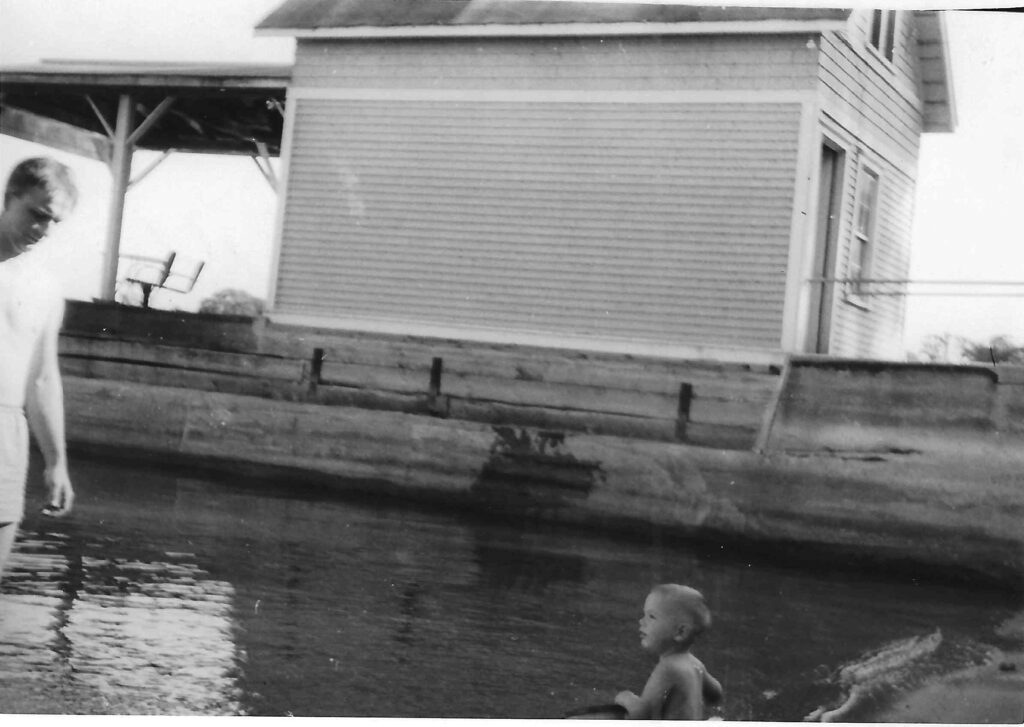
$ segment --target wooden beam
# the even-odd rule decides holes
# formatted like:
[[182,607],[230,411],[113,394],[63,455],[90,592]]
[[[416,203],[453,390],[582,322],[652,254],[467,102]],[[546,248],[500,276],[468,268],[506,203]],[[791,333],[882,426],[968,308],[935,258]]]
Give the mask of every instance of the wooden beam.
[[110,140],[99,134],[53,119],[6,105],[0,113],[0,133],[82,156],[109,164],[112,154],[112,145]]
[[127,143],[131,145],[136,144],[155,123],[157,123],[167,110],[175,101],[175,96],[167,96],[162,100],[130,134],[127,139]]
[[[270,156],[267,144],[261,141],[256,141],[255,143],[259,155],[258,159],[256,156],[252,157],[254,161],[268,183],[275,192],[278,190],[278,183],[276,175],[270,161]],[[262,159],[262,164],[259,163]]]
[[162,152],[162,154],[153,161],[134,178],[129,181],[128,188],[133,187],[138,184],[153,171],[175,151],[174,149],[167,149]]
[[86,94],[85,98],[106,132],[108,138],[113,139],[114,135],[114,131],[104,115],[100,110],[93,100],[90,95]]

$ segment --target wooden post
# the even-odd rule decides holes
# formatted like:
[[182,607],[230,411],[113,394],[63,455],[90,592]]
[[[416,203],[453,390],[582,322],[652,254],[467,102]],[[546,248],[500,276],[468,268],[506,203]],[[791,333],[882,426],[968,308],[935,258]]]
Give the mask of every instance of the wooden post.
[[129,139],[132,130],[133,118],[132,97],[128,94],[122,94],[119,99],[117,118],[112,141],[113,146],[110,167],[113,178],[111,192],[106,239],[106,257],[100,297],[105,300],[114,300],[120,254],[119,249],[125,202],[125,198],[130,180],[133,146]]
[[100,298],[113,301],[115,293],[120,254],[120,243],[126,195],[131,183],[131,170],[134,146],[141,138],[163,115],[175,100],[172,96],[165,97],[153,111],[149,113],[138,127],[134,128],[134,102],[131,94],[122,94],[119,98],[117,118],[111,141],[113,146],[110,167],[113,176],[108,220],[106,258]]
[[441,380],[443,368],[443,359],[440,357],[433,357],[432,361],[428,391],[430,413],[438,417],[446,418],[449,413],[448,398],[441,395]]
[[316,394],[321,378],[322,367],[325,357],[325,352],[323,348],[314,348],[310,369],[308,387],[308,392],[311,396]]
[[685,382],[680,384],[680,389],[676,423],[676,430],[675,435],[677,440],[682,441],[686,439],[686,432],[693,393],[693,388],[691,384]]

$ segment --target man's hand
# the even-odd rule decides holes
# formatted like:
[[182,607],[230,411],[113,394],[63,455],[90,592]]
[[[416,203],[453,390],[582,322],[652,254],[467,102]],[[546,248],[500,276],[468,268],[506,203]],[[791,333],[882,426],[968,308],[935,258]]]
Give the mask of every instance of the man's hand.
[[56,517],[63,517],[71,511],[74,500],[74,494],[66,464],[61,464],[51,467],[47,467],[44,471],[44,479],[49,491],[49,498],[47,506],[43,510],[44,514]]

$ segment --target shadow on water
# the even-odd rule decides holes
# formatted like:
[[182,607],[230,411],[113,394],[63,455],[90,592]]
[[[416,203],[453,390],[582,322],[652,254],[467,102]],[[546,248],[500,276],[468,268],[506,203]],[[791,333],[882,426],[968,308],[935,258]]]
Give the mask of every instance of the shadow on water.
[[997,626],[1020,609],[1020,597],[825,569],[808,570],[723,556],[721,550],[647,538],[608,538],[539,525],[475,519],[460,513],[333,496],[299,481],[270,483],[222,476],[213,477],[96,459],[79,459],[75,465],[77,512],[66,522],[29,517],[10,574],[0,586],[0,685],[12,679],[39,698],[31,712],[427,717],[557,717],[571,709],[610,701],[619,689],[640,689],[652,664],[639,649],[636,620],[648,586],[659,581],[689,582],[705,592],[716,623],[696,652],[726,687],[727,699],[719,714],[728,719],[794,720],[843,698],[842,669],[893,642],[941,631],[944,646],[888,675],[905,683],[976,660]]

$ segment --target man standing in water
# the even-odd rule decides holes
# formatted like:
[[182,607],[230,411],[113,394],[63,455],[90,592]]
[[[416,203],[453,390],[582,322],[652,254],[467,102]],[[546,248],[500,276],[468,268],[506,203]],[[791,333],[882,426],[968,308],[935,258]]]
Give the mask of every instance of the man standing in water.
[[34,436],[45,460],[44,480],[49,489],[48,514],[65,515],[72,507],[74,496],[67,465],[64,426],[63,394],[56,347],[64,309],[63,297],[56,283],[29,253],[74,206],[78,194],[67,167],[49,158],[32,158],[19,163],[9,177],[0,214],[0,577],[6,565],[23,512],[29,453],[29,428]]

